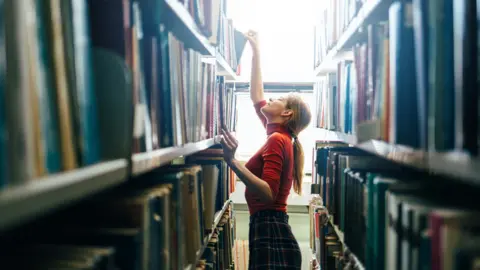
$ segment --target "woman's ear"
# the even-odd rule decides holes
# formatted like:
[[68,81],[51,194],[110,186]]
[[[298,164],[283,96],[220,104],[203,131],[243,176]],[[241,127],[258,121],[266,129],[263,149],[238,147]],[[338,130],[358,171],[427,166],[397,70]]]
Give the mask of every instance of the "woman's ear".
[[281,116],[288,117],[292,116],[293,115],[293,111],[289,109],[290,110],[284,110],[281,114]]

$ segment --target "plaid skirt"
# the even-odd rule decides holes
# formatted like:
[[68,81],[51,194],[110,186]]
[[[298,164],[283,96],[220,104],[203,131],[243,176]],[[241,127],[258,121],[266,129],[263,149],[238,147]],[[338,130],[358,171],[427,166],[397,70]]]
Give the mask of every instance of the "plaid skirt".
[[288,223],[289,216],[284,212],[271,210],[266,210],[257,212],[250,217],[249,238],[249,270],[262,269],[262,270],[283,269],[301,269],[302,257],[298,243],[295,238]]

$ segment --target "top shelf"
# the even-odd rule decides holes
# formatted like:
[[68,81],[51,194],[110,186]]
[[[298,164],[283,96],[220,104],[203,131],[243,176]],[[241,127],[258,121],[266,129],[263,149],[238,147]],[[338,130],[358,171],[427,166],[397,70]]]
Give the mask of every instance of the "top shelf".
[[190,14],[178,0],[164,0],[168,11],[169,16],[167,20],[168,25],[178,38],[183,41],[185,45],[197,51],[207,57],[215,58],[218,66],[218,76],[225,76],[227,80],[236,80],[236,74],[232,67],[231,68],[225,59],[203,34]]
[[314,76],[319,76],[331,72],[336,71],[336,66],[339,61],[347,59],[349,60],[353,60],[353,54],[351,51],[351,47],[363,37],[366,33],[361,29],[373,21],[378,21],[381,17],[388,13],[387,11],[393,0],[371,0],[365,2],[358,12],[354,19],[349,24],[341,35],[337,40],[336,44],[330,49],[319,66],[316,67],[314,71]]
[[468,155],[464,153],[456,152],[429,152],[401,145],[396,145],[378,140],[370,140],[359,143],[355,135],[345,134],[341,132],[322,129],[324,133],[320,138],[329,141],[342,141],[358,148],[387,160],[415,169],[455,179],[466,184],[476,186],[480,186],[480,159]]

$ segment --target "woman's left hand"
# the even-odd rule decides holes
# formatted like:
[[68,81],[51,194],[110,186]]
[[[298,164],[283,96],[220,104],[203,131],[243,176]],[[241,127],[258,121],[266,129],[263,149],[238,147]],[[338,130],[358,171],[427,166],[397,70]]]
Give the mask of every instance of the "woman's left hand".
[[222,129],[223,137],[221,141],[222,149],[223,147],[223,156],[225,161],[229,164],[234,160],[236,151],[238,146],[238,142],[234,136],[234,135],[224,129]]

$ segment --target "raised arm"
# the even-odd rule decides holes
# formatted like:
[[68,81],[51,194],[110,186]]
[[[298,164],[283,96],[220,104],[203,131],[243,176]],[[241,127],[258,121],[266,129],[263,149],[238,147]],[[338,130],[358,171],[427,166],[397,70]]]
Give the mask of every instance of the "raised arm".
[[258,41],[258,37],[257,33],[253,31],[249,31],[246,35],[248,40],[251,45],[253,54],[252,59],[251,77],[250,84],[250,96],[253,103],[256,104],[264,100],[264,93],[260,62],[260,53]]

